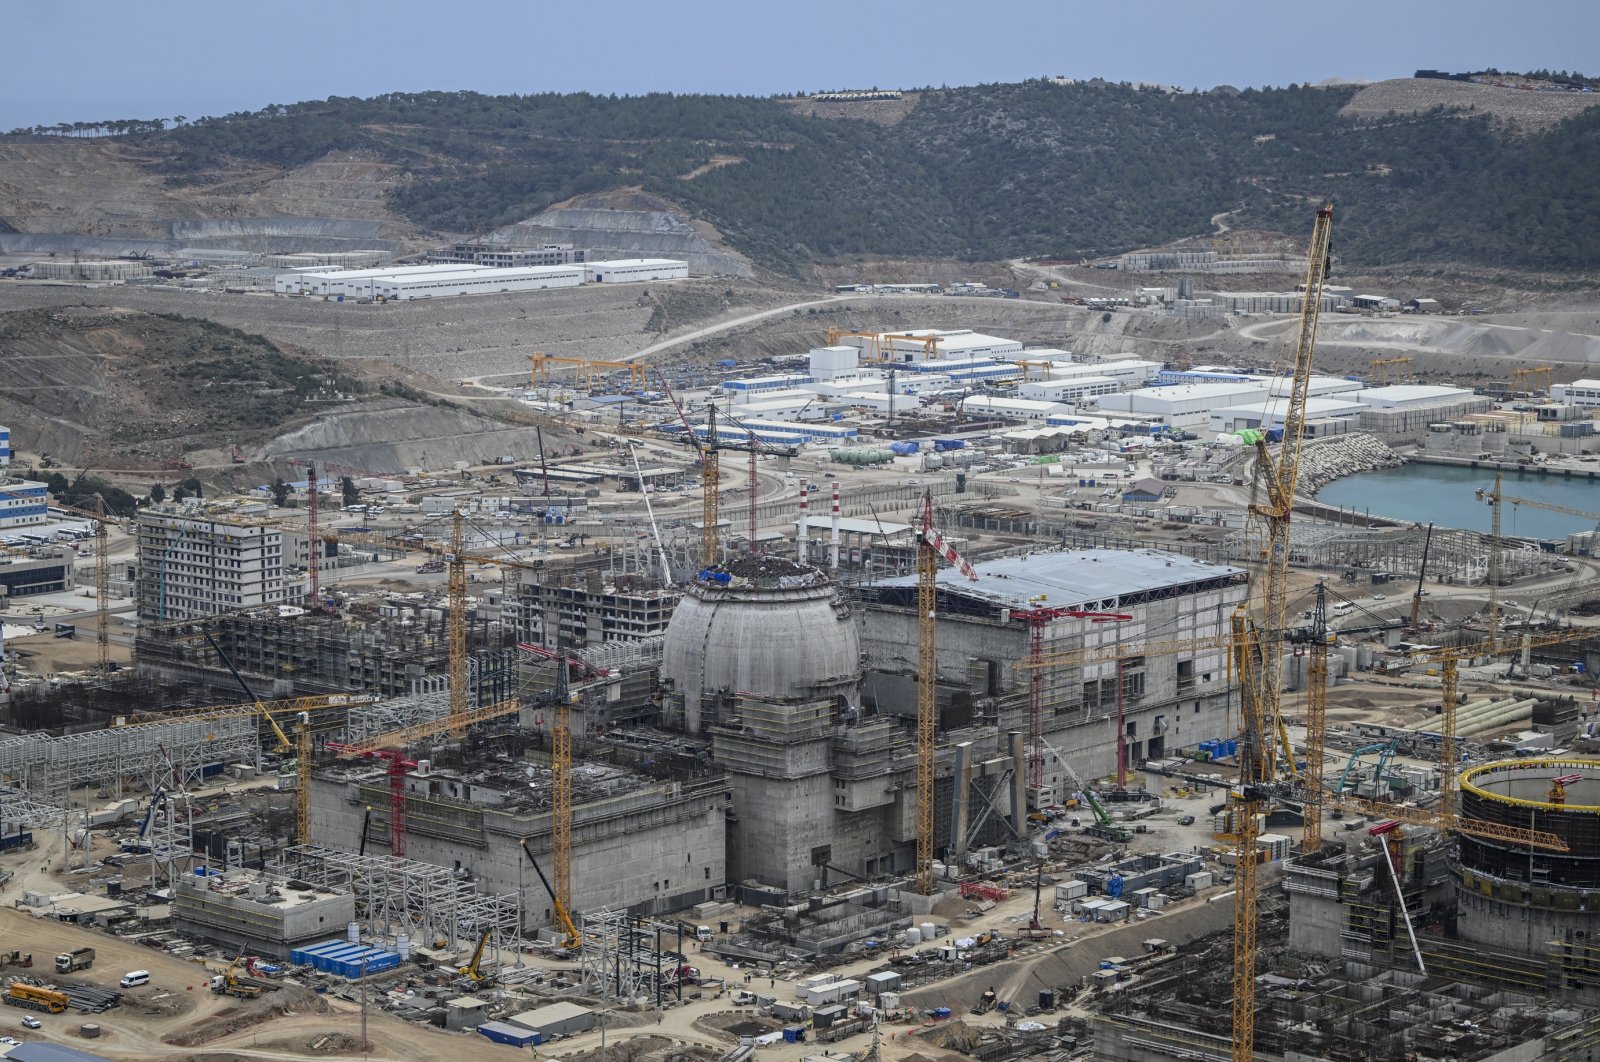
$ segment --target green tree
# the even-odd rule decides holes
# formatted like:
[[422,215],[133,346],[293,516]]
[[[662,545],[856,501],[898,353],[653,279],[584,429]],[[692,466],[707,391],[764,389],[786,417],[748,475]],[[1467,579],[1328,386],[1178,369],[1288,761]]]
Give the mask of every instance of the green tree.
[[360,492],[353,480],[349,475],[341,477],[340,484],[343,505],[347,507],[358,503],[360,499]]
[[63,474],[59,472],[53,472],[46,482],[48,492],[58,498],[63,498],[71,488],[69,483]]
[[149,498],[152,504],[161,504],[166,498],[166,493],[165,489],[160,483],[153,485],[149,492]]
[[189,477],[182,481],[180,485],[186,489],[192,497],[199,498],[204,498],[203,486],[197,477]]
[[282,507],[286,506],[291,493],[291,487],[278,476],[271,485],[271,491],[275,506]]
[[189,491],[181,485],[177,485],[174,489],[172,497],[175,502],[182,502],[188,499],[191,495]]

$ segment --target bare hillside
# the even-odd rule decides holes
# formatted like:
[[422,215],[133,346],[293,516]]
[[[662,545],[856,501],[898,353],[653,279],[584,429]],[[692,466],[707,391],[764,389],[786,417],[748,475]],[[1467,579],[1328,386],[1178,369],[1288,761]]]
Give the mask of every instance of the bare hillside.
[[1442,107],[1489,115],[1514,125],[1521,132],[1533,132],[1546,128],[1600,103],[1600,94],[1537,92],[1445,80],[1408,78],[1380,82],[1361,89],[1339,112],[1342,117],[1378,119],[1388,114],[1417,114]]

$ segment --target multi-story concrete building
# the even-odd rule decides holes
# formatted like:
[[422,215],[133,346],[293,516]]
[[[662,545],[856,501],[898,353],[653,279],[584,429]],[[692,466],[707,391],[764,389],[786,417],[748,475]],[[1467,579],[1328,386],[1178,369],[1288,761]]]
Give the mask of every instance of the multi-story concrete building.
[[[1072,755],[1076,772],[1085,779],[1113,774],[1118,764],[1118,717],[1127,764],[1163,757],[1203,741],[1230,737],[1235,729],[1229,718],[1226,648],[1230,615],[1248,594],[1245,570],[1156,551],[1087,550],[1037,554],[977,564],[975,583],[949,569],[939,572],[938,675],[941,728],[987,725],[1002,732],[1029,731],[1029,671],[1016,666],[1029,656],[1029,624],[1018,614],[1035,606],[1130,616],[1122,621],[1059,617],[1044,622],[1042,643],[1047,653],[1099,648],[1106,662],[1046,670],[1042,688],[1045,739]],[[862,698],[884,712],[910,717],[914,714],[917,653],[916,577],[883,580],[863,593],[867,613],[860,641],[869,664]],[[1187,643],[1183,652],[1114,660],[1117,642],[1127,644],[1176,641]],[[1053,756],[1045,757],[1042,801],[1067,796],[1068,777]]]
[[138,558],[137,581],[138,614],[141,619],[168,620],[210,615],[264,605],[299,604],[307,590],[303,580],[289,576],[285,532],[279,528],[180,512],[146,510],[138,515]]
[[436,263],[458,263],[506,268],[533,266],[581,264],[587,262],[589,252],[569,244],[546,244],[536,247],[518,246],[475,242],[457,244],[428,254],[428,261]]
[[26,480],[0,480],[0,529],[42,524],[47,521],[48,493],[47,484]]
[[525,568],[508,568],[503,618],[520,641],[555,649],[560,644],[571,648],[613,642],[634,642],[664,634],[680,595],[675,592],[646,586],[643,581],[632,577],[609,582],[601,572],[593,571],[580,576],[557,578]]
[[11,433],[8,427],[0,426],[0,467],[8,467],[11,462]]

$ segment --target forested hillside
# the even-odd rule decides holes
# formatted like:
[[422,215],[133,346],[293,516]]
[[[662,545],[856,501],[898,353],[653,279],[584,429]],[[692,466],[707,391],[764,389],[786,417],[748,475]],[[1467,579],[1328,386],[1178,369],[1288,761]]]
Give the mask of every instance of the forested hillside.
[[1355,90],[1296,88],[1178,95],[1106,84],[1029,83],[924,91],[906,118],[892,125],[804,117],[772,99],[661,95],[627,98],[568,95],[491,97],[470,93],[395,94],[366,100],[338,98],[200,120],[165,132],[128,134],[173,183],[192,184],[223,180],[233,159],[293,167],[337,150],[370,152],[408,167],[412,179],[390,197],[393,209],[415,223],[442,232],[472,231],[518,220],[575,195],[635,186],[668,198],[717,226],[740,251],[773,268],[800,274],[811,261],[853,254],[993,259],[1023,255],[1081,256],[1110,253],[1210,231],[1211,215],[1237,209],[1234,225],[1303,233],[1313,202],[1331,197],[1339,206],[1338,252],[1355,264],[1461,261],[1523,269],[1590,268],[1600,261],[1600,107],[1527,136],[1473,113],[1447,112],[1357,120],[1337,115]]

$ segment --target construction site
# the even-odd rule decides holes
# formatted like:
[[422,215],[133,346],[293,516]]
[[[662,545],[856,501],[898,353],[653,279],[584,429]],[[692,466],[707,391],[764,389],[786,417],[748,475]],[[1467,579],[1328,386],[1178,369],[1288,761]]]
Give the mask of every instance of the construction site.
[[[1501,533],[1502,509],[1541,503],[1485,485],[1491,532],[1353,521],[1306,496],[1365,443],[1307,437],[1333,213],[1316,212],[1275,423],[1199,457],[1117,450],[1107,433],[1074,441],[1122,496],[1091,514],[1067,484],[963,471],[908,479],[885,457],[828,458],[824,423],[804,442],[708,407],[702,423],[658,376],[677,419],[661,425],[539,414],[539,454],[508,483],[491,466],[343,491],[314,460],[276,498],[155,503],[124,522],[85,508],[96,537],[82,592],[95,651],[77,670],[44,671],[43,633],[7,626],[0,784],[0,994],[59,1040],[88,1036],[74,1010],[142,1053],[203,1046],[209,1058],[319,1054],[442,1058],[529,1045],[570,1060],[659,1059],[1059,1060],[1600,1059],[1600,762],[1590,661],[1600,642],[1580,615],[1595,574],[1586,557]],[[536,371],[616,372],[646,383],[638,365],[535,355]],[[1158,505],[1169,482],[1208,500],[1182,518]],[[1552,603],[1523,610],[1502,596],[1509,586]],[[993,338],[948,332],[952,347]]]

